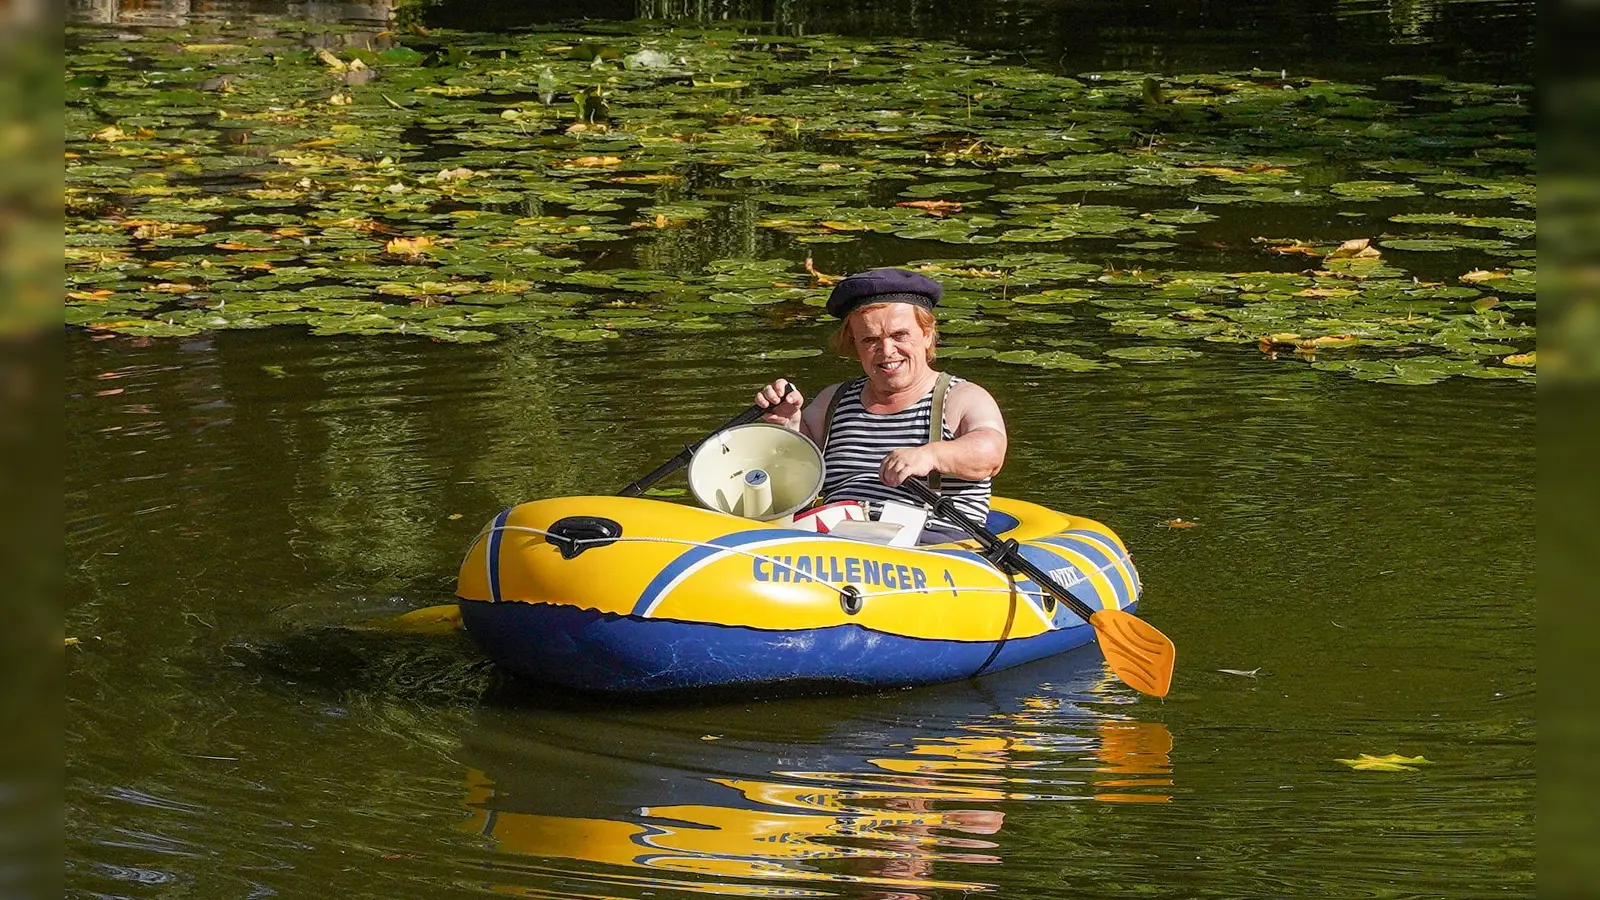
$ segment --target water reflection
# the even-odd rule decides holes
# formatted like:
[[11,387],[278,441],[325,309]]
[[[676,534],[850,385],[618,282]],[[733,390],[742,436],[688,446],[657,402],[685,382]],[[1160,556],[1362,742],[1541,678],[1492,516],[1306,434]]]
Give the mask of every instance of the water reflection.
[[[986,891],[999,889],[986,867],[1004,863],[1008,814],[1026,803],[1166,802],[1172,798],[1171,734],[1161,722],[1133,720],[1101,706],[1114,692],[1091,653],[1026,668],[1007,679],[870,698],[760,705],[742,710],[674,710],[613,716],[490,713],[468,740],[464,831],[487,838],[496,853],[489,864],[495,892],[536,895],[552,876],[584,879],[597,890],[622,886],[755,896],[826,896],[849,884],[880,898],[919,898],[937,890]],[[602,746],[584,743],[603,730]]]

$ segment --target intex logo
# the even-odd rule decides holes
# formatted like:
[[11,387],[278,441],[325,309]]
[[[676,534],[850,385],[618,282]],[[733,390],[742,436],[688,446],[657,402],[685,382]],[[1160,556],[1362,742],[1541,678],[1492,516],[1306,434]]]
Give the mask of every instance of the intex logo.
[[1075,567],[1069,566],[1051,570],[1046,573],[1050,579],[1065,587],[1071,587],[1086,581],[1086,577]]

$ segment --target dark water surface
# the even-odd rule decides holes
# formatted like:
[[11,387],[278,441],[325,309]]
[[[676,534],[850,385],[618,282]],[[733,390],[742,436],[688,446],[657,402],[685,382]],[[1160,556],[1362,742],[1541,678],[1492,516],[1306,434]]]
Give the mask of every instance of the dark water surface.
[[[537,896],[932,896],[991,889],[1007,896],[1472,896],[1531,893],[1533,772],[1532,537],[1533,407],[1526,388],[1480,383],[1390,389],[1239,356],[1036,381],[983,359],[959,367],[997,392],[1016,435],[1002,490],[1100,518],[1124,534],[1149,586],[1144,610],[1181,648],[1177,688],[1163,704],[1109,682],[1092,650],[971,683],[881,695],[641,709],[562,700],[493,679],[462,640],[366,634],[340,625],[448,599],[459,555],[486,515],[518,499],[614,488],[736,408],[775,367],[758,356],[772,334],[615,341],[602,352],[556,350],[515,339],[469,348],[267,333],[178,342],[69,339],[68,634],[80,637],[68,678],[69,880],[79,896],[453,896],[501,890]],[[1427,757],[1417,773],[1354,772],[1334,761],[1364,753]],[[842,362],[786,364],[811,384],[846,372]],[[776,348],[815,342],[812,333],[781,333]],[[1192,530],[1161,527],[1176,516],[1202,523]]]
[[[1013,447],[997,491],[1106,521],[1129,543],[1147,588],[1141,612],[1177,642],[1180,670],[1165,703],[1137,695],[1107,676],[1093,648],[969,683],[865,696],[635,707],[560,696],[499,678],[464,639],[362,631],[357,623],[449,600],[462,551],[489,515],[522,499],[616,490],[744,406],[757,385],[780,373],[817,387],[852,371],[830,356],[778,361],[762,354],[821,346],[822,325],[760,328],[749,321],[691,336],[632,332],[597,345],[508,333],[494,343],[450,346],[400,337],[312,338],[296,327],[159,340],[73,331],[67,337],[67,598],[66,773],[68,894],[77,897],[794,897],[1471,897],[1533,894],[1534,699],[1533,612],[1534,389],[1459,378],[1424,388],[1372,384],[1261,356],[1253,346],[1209,345],[1194,359],[1074,375],[965,358],[948,367],[989,387],[1007,413]],[[1161,59],[1116,62],[1117,49],[1162,47],[1185,65],[1266,65],[1254,26],[1299,60],[1337,68],[1318,28],[1372,64],[1460,72],[1513,59],[1497,78],[1522,78],[1524,4],[1304,4],[1306,27],[1293,36],[1290,3],[1219,33],[1217,4],[1166,20],[1084,6],[1096,26],[1076,38],[1110,64],[1161,68]],[[819,4],[805,24],[998,42],[1008,33],[1028,53],[1068,42],[1071,6],[972,4],[971,14],[869,15]],[[104,17],[269,11],[262,4],[121,5]],[[1362,753],[1427,758],[1412,772],[1357,771],[1338,763]],[[1285,233],[1330,231],[1321,211],[1293,209]],[[501,15],[506,5],[444,4],[433,16]],[[1109,326],[1086,314],[1073,327],[1105,341]],[[351,8],[309,4],[305,16],[349,16]]]

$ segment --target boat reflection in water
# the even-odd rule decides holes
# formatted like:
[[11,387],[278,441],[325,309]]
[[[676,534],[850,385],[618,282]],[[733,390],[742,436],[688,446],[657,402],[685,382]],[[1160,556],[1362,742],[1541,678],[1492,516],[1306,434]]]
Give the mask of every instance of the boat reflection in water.
[[465,830],[487,837],[496,852],[489,877],[493,891],[543,895],[555,877],[572,893],[572,878],[585,882],[584,894],[627,886],[753,896],[822,896],[845,884],[868,888],[875,897],[910,898],[944,890],[991,891],[980,866],[1000,864],[1007,813],[1034,803],[1060,803],[1062,828],[1088,828],[1071,820],[1090,802],[1168,802],[1172,738],[1164,725],[1117,714],[1127,691],[1106,677],[1095,653],[1070,656],[975,682],[869,697],[758,704],[742,708],[619,710],[551,716],[525,710],[492,710],[469,740]]

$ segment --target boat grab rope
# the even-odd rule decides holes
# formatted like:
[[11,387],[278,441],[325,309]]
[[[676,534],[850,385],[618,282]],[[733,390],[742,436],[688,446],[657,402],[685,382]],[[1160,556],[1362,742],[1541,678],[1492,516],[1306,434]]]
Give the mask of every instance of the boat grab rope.
[[[746,556],[790,571],[791,576],[803,576],[804,580],[831,587],[827,582],[816,579],[810,571],[803,571],[779,558],[711,542],[680,538],[653,536],[623,536],[592,539],[574,539],[555,534],[559,539],[580,544],[596,544],[605,545],[630,542],[671,544],[703,548]],[[868,598],[904,594],[931,594],[953,589],[945,586],[931,586],[919,588],[902,588],[864,591],[853,585],[835,589],[844,600],[858,603]],[[1044,591],[1032,591],[1021,588],[1001,569],[994,565],[995,572],[1006,579],[1009,587],[961,587],[960,592],[984,593],[1021,594],[1035,601],[1036,607],[1049,604],[1055,599]],[[536,534],[548,539],[553,535],[550,531],[530,526],[491,525],[475,537],[474,544],[490,533],[500,531],[510,531]],[[1103,575],[1120,560],[1113,557],[1105,564],[1095,569],[1093,573]],[[794,577],[793,581],[797,583],[802,579]]]

